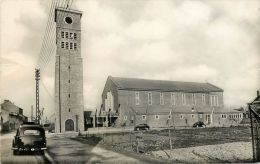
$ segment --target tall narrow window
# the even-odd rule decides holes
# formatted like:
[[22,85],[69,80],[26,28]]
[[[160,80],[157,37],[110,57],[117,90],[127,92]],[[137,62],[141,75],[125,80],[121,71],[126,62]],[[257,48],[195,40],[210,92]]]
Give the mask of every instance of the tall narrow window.
[[171,93],[171,105],[175,105],[176,104],[175,95],[174,93]]
[[61,38],[64,38],[64,31],[61,31]]
[[72,51],[73,47],[73,43],[70,43],[70,48]]
[[135,99],[136,105],[139,105],[140,101],[139,103],[140,97],[139,96],[139,92],[135,92]]
[[160,93],[160,105],[164,105],[164,97],[163,93]]
[[69,47],[69,43],[67,41],[66,43],[66,49],[70,48]]
[[146,115],[142,115],[142,120],[146,120]]
[[77,50],[77,43],[74,43],[74,50]]
[[134,116],[131,116],[131,123],[134,123]]
[[124,120],[127,120],[127,116],[124,116]]
[[68,32],[65,32],[65,37],[68,38],[68,34],[69,36]]
[[77,35],[78,34],[74,33],[74,40],[77,40]]
[[155,119],[159,119],[159,115],[155,115]]
[[205,101],[205,94],[202,94],[202,104],[205,105],[206,104]]
[[215,98],[216,96],[216,106],[220,105],[219,104],[218,100],[218,96],[216,94]]
[[195,105],[196,105],[196,95],[194,94],[192,94],[192,104]]
[[183,115],[181,113],[180,118],[181,119],[183,119]]
[[186,105],[186,97],[185,93],[182,93],[182,104],[185,105]]
[[70,33],[70,39],[73,39],[74,38],[73,33]]
[[218,96],[216,95],[211,95],[210,98],[210,105],[213,106],[218,106]]
[[64,42],[61,42],[61,48],[65,49],[64,48]]
[[150,92],[148,92],[148,105],[152,105],[152,93]]
[[210,105],[213,106],[213,97],[214,96],[210,95]]

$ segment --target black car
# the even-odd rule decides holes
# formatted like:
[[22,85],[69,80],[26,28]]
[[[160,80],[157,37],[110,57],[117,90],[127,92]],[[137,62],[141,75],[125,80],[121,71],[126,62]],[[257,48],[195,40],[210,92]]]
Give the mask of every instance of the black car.
[[12,145],[13,154],[16,155],[20,154],[20,152],[39,152],[40,154],[44,154],[44,150],[46,150],[46,142],[45,131],[40,125],[26,124],[25,125],[21,125],[17,130],[17,132],[15,136],[14,137]]
[[136,131],[141,130],[148,130],[151,128],[146,124],[140,124],[134,127],[135,132]]
[[206,126],[203,122],[199,121],[200,122],[196,122],[194,125],[193,123],[193,127],[206,127]]

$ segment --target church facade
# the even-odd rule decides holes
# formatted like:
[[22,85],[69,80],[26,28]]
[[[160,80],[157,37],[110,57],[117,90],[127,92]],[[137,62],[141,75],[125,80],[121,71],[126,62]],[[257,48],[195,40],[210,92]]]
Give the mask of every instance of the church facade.
[[81,22],[82,12],[75,10],[60,8],[56,8],[55,11],[56,33],[56,45],[57,49],[56,53],[55,74],[55,131],[58,133],[62,133],[68,131],[84,131],[83,108],[83,66],[81,54]]

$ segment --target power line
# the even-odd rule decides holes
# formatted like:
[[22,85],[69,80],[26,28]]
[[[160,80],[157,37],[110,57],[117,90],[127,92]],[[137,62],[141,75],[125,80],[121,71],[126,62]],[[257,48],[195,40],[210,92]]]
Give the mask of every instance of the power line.
[[[47,55],[48,53],[48,51],[52,45],[52,41],[51,41],[53,37],[55,34],[54,29],[53,31],[54,23],[52,20],[48,22],[51,23],[51,27],[49,32],[48,33],[48,37],[49,35],[48,39],[46,39],[47,44],[48,42],[48,47],[44,47],[43,51],[44,50],[42,54],[44,58],[42,59],[44,59],[42,65],[48,61]],[[53,13],[55,10],[57,6],[58,4],[59,6],[60,1],[58,0],[58,2],[56,2],[55,8],[51,11],[50,16],[53,17]]]
[[[47,64],[48,65],[50,61],[50,57],[51,57],[55,50],[56,46],[52,46],[51,48],[48,48],[48,53],[45,54],[47,59],[49,59],[42,64],[43,71],[47,68]],[[73,2],[73,0],[70,3],[70,0],[69,0],[65,2],[64,0],[63,3],[61,6],[61,8],[65,9],[65,6],[71,6]],[[59,22],[60,22],[60,20],[64,18],[64,14],[66,13],[62,13],[57,19],[56,17],[56,23]],[[56,41],[57,40],[53,37],[55,37],[55,33],[51,36],[55,39],[51,39],[50,45],[54,45],[54,43],[57,44]],[[67,4],[65,3],[67,2]]]
[[46,40],[48,39],[50,27],[51,24],[50,23],[51,21],[50,20],[52,15],[55,2],[55,0],[52,0],[52,1],[49,13],[47,24],[45,30],[44,36],[41,49],[40,52],[40,56],[39,56],[37,64],[39,64],[39,60],[42,60],[39,58],[42,58],[42,54],[44,51],[44,49],[46,45]]
[[[67,17],[65,16],[69,14],[64,12],[60,15],[59,14],[58,20],[57,18],[56,23],[61,22],[61,20],[65,17]],[[56,46],[53,46],[50,50],[50,51],[47,55],[48,60],[55,51]],[[67,8],[68,5],[70,8],[71,4],[72,6],[73,0],[71,0],[71,3],[70,0],[68,0],[67,3],[67,4],[65,3],[63,7],[64,10],[66,5]],[[49,60],[45,63],[44,62],[44,66],[43,68],[44,70],[47,66],[50,60]],[[52,40],[52,44],[55,43],[56,43],[57,46],[57,41],[58,40],[54,39]]]

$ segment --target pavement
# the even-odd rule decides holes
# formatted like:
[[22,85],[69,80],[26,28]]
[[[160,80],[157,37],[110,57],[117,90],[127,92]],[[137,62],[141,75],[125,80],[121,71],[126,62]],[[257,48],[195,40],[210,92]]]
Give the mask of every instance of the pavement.
[[47,145],[47,150],[45,153],[46,158],[48,158],[49,162],[52,163],[146,163],[140,160],[120,153],[105,149],[98,145],[91,145],[83,143],[73,139],[77,137],[78,133],[64,133],[62,134],[51,134],[47,135],[48,141]]
[[131,156],[125,153],[117,152],[103,148],[102,146],[84,143],[74,139],[78,136],[78,133],[61,133],[63,134],[46,133],[47,141],[47,149],[43,155],[41,155],[30,153],[19,155],[14,156],[11,148],[12,140],[15,134],[15,132],[5,134],[1,134],[0,138],[1,144],[0,150],[1,154],[1,158],[0,163],[4,164],[7,163],[29,163],[27,164],[36,163],[50,163],[54,164],[65,163],[109,163],[150,163],[140,159],[136,157]]

